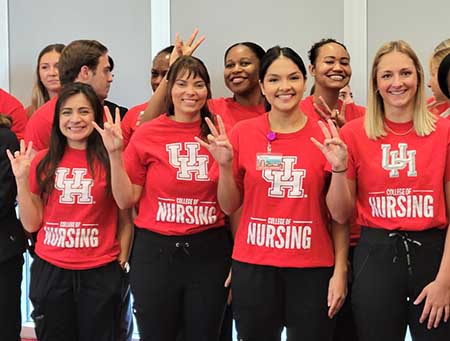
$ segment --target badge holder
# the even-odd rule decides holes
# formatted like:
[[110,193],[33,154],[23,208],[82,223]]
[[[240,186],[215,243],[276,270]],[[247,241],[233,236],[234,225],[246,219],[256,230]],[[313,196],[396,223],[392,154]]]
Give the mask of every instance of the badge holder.
[[276,132],[270,131],[266,136],[268,141],[266,153],[256,153],[256,170],[282,170],[282,153],[272,153],[272,143],[276,138]]

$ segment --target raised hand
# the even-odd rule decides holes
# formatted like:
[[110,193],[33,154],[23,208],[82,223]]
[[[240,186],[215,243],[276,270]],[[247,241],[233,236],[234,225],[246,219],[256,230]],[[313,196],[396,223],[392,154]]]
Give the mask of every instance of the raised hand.
[[171,65],[181,56],[191,56],[201,43],[205,40],[205,36],[201,36],[196,42],[195,40],[197,35],[199,31],[197,27],[188,39],[185,44],[180,37],[179,33],[176,33],[174,48],[173,52],[171,53],[169,61],[169,65]]
[[118,151],[122,151],[123,147],[123,141],[120,118],[120,113],[119,108],[116,107],[115,112],[115,118],[114,122],[110,112],[107,106],[104,106],[104,110],[106,118],[103,129],[96,124],[96,122],[93,122],[93,126],[98,132],[101,136],[106,149],[110,154]]
[[218,162],[219,166],[228,166],[232,163],[233,157],[233,149],[231,144],[226,133],[225,127],[221,117],[217,114],[217,119],[219,128],[219,132],[209,118],[206,118],[206,121],[210,129],[211,133],[207,135],[208,143],[199,138],[195,137],[196,141],[198,142],[209,151],[216,161]]
[[343,102],[340,112],[338,109],[331,110],[330,108],[321,95],[318,99],[321,103],[322,107],[315,103],[313,105],[316,111],[322,118],[323,119],[327,121],[329,119],[333,120],[336,126],[341,127],[346,123],[345,116],[345,112],[347,104],[346,102]]
[[10,161],[13,173],[17,180],[24,180],[28,181],[31,162],[33,155],[32,143],[31,140],[26,148],[25,141],[21,139],[20,144],[20,150],[13,153],[9,149],[5,150]]
[[311,137],[311,140],[322,152],[332,167],[332,170],[339,172],[345,170],[347,167],[347,157],[348,159],[347,147],[344,142],[340,138],[337,129],[335,125],[331,119],[328,119],[329,130],[323,122],[318,121],[319,126],[320,126],[325,137],[323,144],[316,140],[315,138]]

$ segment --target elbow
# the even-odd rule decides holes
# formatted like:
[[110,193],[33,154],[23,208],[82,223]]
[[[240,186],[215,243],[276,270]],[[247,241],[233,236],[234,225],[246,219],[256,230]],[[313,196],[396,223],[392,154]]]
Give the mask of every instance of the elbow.
[[339,224],[341,224],[342,225],[347,223],[351,215],[347,214],[337,213],[339,214],[331,214],[331,216],[332,220],[333,220]]

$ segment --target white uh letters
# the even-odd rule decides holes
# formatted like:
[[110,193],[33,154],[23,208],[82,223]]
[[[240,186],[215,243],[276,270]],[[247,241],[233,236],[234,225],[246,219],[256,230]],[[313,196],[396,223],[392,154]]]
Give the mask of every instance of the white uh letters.
[[286,196],[286,189],[288,198],[304,198],[304,190],[302,187],[303,180],[306,175],[306,169],[293,169],[297,161],[297,156],[286,156],[282,158],[282,170],[263,169],[262,173],[262,177],[268,182],[272,184],[268,191],[268,196],[282,198]]
[[177,176],[177,180],[184,180],[188,181],[192,180],[192,176],[194,175],[196,181],[209,181],[208,172],[208,167],[209,155],[199,155],[198,152],[200,148],[200,144],[196,142],[184,142],[184,149],[185,153],[181,154],[182,144],[180,143],[176,143],[165,145],[169,155],[169,163],[174,167],[178,169]]
[[87,179],[83,177],[87,174],[87,168],[73,168],[71,173],[72,177],[68,177],[70,169],[68,168],[57,168],[55,175],[55,188],[63,192],[62,193],[59,198],[59,202],[63,204],[93,204],[93,198],[91,194],[91,190],[93,185],[93,179]]
[[408,145],[405,143],[398,143],[399,150],[391,151],[390,152],[391,146],[390,144],[381,144],[382,152],[382,168],[389,171],[389,177],[394,178],[399,177],[399,170],[403,170],[408,166],[407,177],[416,177],[417,175],[415,161],[416,150],[411,150],[407,151]]

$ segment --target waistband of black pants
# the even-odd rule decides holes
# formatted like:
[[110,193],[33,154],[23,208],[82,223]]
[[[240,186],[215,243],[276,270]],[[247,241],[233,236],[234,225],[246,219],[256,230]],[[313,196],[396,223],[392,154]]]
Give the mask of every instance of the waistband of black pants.
[[135,232],[140,238],[144,238],[150,241],[156,242],[160,244],[173,245],[177,243],[188,243],[192,244],[201,243],[205,243],[205,241],[212,240],[219,238],[223,235],[223,236],[227,236],[227,231],[228,229],[224,226],[211,228],[201,232],[193,234],[185,235],[165,235],[151,231],[147,229],[136,226]]
[[390,230],[385,229],[363,226],[361,228],[361,235],[359,243],[381,244],[386,243],[391,243],[393,239],[392,237],[397,235],[417,241],[424,244],[434,242],[438,240],[445,239],[447,231],[447,228],[437,228],[439,227],[418,231]]

